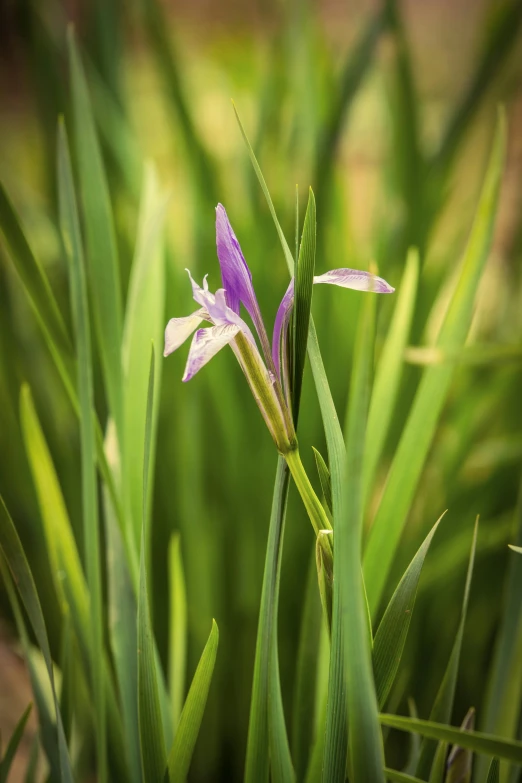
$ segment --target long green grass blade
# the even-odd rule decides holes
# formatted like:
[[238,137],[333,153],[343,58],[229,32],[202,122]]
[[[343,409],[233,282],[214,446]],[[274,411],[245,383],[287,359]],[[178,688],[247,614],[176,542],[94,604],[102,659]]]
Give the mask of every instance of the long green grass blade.
[[[145,419],[147,406],[148,366],[151,339],[155,345],[161,344],[164,322],[164,300],[165,286],[163,240],[163,229],[167,199],[160,189],[154,168],[149,164],[145,171],[143,192],[141,201],[136,249],[131,271],[123,335],[122,358],[125,385],[124,406],[124,442],[123,464],[126,506],[128,510],[128,518],[133,524],[134,546],[138,549],[143,503],[142,461],[141,457],[145,431]],[[151,426],[150,471],[153,473],[158,411],[158,401],[154,402]],[[162,362],[155,362],[155,387],[160,388]]]
[[387,780],[392,781],[392,783],[423,783],[420,779],[405,773],[387,768],[385,768],[385,776]]
[[332,507],[332,496],[331,479],[329,470],[324,459],[318,450],[313,447],[314,455],[319,478],[324,500],[331,513]]
[[147,548],[148,534],[146,530],[147,524],[148,482],[149,474],[155,367],[153,346],[150,360],[143,461],[143,495],[139,593],[138,604],[138,707],[141,753],[143,776],[147,783],[163,783],[167,765],[167,760],[161,712],[154,639],[150,613],[149,594],[147,579],[147,565],[148,559]]
[[[441,752],[442,760],[439,764],[439,768],[434,776],[434,769],[438,754],[437,752],[430,776],[430,781],[434,779],[434,783],[470,783],[473,758],[473,754],[468,750],[463,748],[458,745],[453,745],[448,756],[446,762],[446,752],[445,743],[439,744],[444,747],[444,756]],[[471,707],[461,725],[461,729],[469,731],[474,729],[475,719],[475,709]]]
[[169,545],[169,585],[170,607],[169,632],[169,686],[173,727],[177,727],[181,715],[185,692],[187,639],[187,607],[185,582],[181,552],[180,536],[176,533],[171,538]]
[[499,783],[500,779],[500,766],[498,757],[491,760],[491,763],[487,774],[486,783]]
[[435,524],[414,557],[400,581],[389,603],[375,636],[372,654],[375,684],[378,703],[381,709],[385,704],[397,672],[404,647],[414,607],[418,585],[424,561],[432,540],[440,521],[440,518]]
[[44,619],[34,579],[15,527],[2,498],[0,498],[0,546],[28,616],[39,647],[43,655],[52,691],[56,718],[60,772],[62,783],[73,783],[73,777],[56,690],[51,653]]
[[[346,444],[346,462],[343,504],[334,511],[334,600],[333,623],[342,622],[338,635],[342,640],[347,696],[350,779],[355,783],[384,781],[384,760],[382,738],[378,718],[377,700],[372,670],[367,608],[361,574],[362,527],[363,521],[362,494],[362,467],[365,448],[366,425],[372,378],[374,341],[376,297],[371,295],[365,298],[361,312],[356,341],[345,434]],[[341,611],[336,613],[335,603],[340,603]],[[335,561],[341,562],[341,568],[335,569]]]
[[71,27],[68,32],[69,57],[74,124],[75,151],[77,156],[86,236],[88,274],[97,338],[111,414],[115,421],[120,445],[123,437],[123,385],[121,361],[122,327],[122,307],[118,256],[108,186],[91,107],[85,75],[76,43],[74,32]]
[[297,266],[295,272],[295,282],[293,320],[293,372],[292,405],[294,424],[297,425],[303,377],[307,348],[313,289],[313,282],[315,266],[316,232],[316,210],[314,192],[310,189],[307,209],[304,222]]
[[416,732],[426,738],[456,744],[473,752],[508,760],[520,764],[522,760],[522,742],[511,740],[480,732],[470,732],[443,724],[400,716],[380,714],[380,724],[405,731]]
[[57,158],[58,162],[58,185],[60,224],[63,242],[69,267],[72,309],[78,359],[78,390],[80,406],[80,432],[82,475],[82,498],[83,526],[87,581],[89,592],[89,628],[91,677],[94,700],[98,774],[102,783],[107,779],[106,712],[103,667],[104,630],[101,561],[99,527],[94,425],[93,414],[93,382],[89,314],[82,242],[65,125],[62,120],[59,125]]
[[[478,528],[478,517],[474,529],[468,568],[466,577],[460,621],[452,650],[445,673],[429,717],[432,722],[449,723],[451,719],[458,673],[463,638],[474,566]],[[423,740],[416,772],[421,777],[428,777],[436,750],[436,744],[428,740]]]
[[32,704],[29,704],[19,720],[10,738],[5,751],[0,762],[0,783],[7,783],[9,772],[16,753],[24,732],[25,726],[29,717],[32,708]]
[[182,783],[186,780],[204,712],[213,673],[216,658],[219,639],[219,633],[217,624],[213,619],[211,632],[198,664],[181,716],[172,748],[169,754],[168,765],[170,783]]
[[[370,533],[364,560],[364,573],[372,616],[376,613],[407,516],[422,470],[453,376],[452,368],[447,366],[429,367],[425,372],[391,467],[384,493]],[[464,343],[470,326],[476,292],[489,250],[503,166],[506,134],[504,114],[500,113],[489,163],[471,235],[465,252],[459,281],[448,310],[436,345],[445,348],[456,348]]]
[[377,367],[368,416],[366,448],[364,458],[363,489],[364,505],[367,506],[376,472],[389,429],[399,390],[404,351],[408,340],[416,297],[419,272],[419,261],[418,252],[412,248],[408,254],[406,265],[398,290],[393,316]]

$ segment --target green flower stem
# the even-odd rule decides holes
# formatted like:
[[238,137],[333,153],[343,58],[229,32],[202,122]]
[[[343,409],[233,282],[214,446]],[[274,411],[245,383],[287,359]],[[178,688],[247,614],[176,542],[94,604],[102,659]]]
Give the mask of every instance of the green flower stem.
[[322,505],[313,489],[305,470],[300,457],[299,450],[296,449],[284,454],[287,463],[291,473],[315,531],[317,536],[320,530],[332,530],[332,526]]

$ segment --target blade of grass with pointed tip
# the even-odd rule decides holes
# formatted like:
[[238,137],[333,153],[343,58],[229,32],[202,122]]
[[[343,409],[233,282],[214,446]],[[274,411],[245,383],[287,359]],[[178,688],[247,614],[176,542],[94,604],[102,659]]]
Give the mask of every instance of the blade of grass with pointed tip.
[[[474,565],[478,530],[478,517],[474,529],[465,586],[460,620],[450,658],[430,715],[430,722],[450,723],[452,713],[462,645]],[[416,771],[417,776],[428,778],[436,750],[436,743],[425,739],[422,744]]]
[[143,459],[143,493],[139,591],[138,604],[138,708],[142,767],[144,779],[149,783],[163,783],[167,764],[167,760],[160,704],[156,654],[150,613],[147,568],[148,558],[147,543],[149,539],[147,518],[149,473],[154,399],[155,360],[154,355],[154,346],[151,347]]
[[[430,782],[437,783],[456,783],[470,783],[473,758],[473,754],[468,750],[461,747],[457,744],[453,744],[445,764],[446,748],[437,770],[436,765],[438,752],[437,752],[430,776]],[[461,725],[462,730],[470,731],[474,729],[475,717],[475,708],[470,708]],[[444,778],[444,771],[447,772]]]
[[[370,532],[364,559],[364,573],[372,615],[376,613],[414,494],[421,474],[452,379],[453,371],[448,365],[426,369],[416,394],[413,405],[392,464],[383,496]],[[476,292],[489,250],[503,166],[505,145],[505,117],[500,112],[488,167],[469,241],[465,252],[460,278],[438,339],[438,346],[445,348],[456,348],[464,343],[470,326]]]
[[91,685],[93,694],[97,756],[97,770],[101,783],[107,780],[106,710],[103,665],[104,630],[101,561],[95,447],[95,433],[93,417],[93,383],[89,315],[82,242],[65,125],[62,120],[59,124],[57,149],[59,210],[61,233],[69,268],[72,311],[78,358],[78,384],[80,408],[80,432],[82,479],[82,502],[84,545],[89,601],[89,626]]
[[211,632],[199,662],[186,699],[177,729],[173,745],[169,754],[168,765],[170,783],[182,783],[186,780],[204,712],[213,673],[216,658],[219,639],[219,633],[217,623],[213,619]]
[[[139,542],[143,502],[142,461],[141,457],[144,438],[147,403],[148,367],[151,339],[156,344],[161,344],[163,331],[165,279],[164,273],[163,230],[167,201],[160,188],[153,165],[147,165],[145,172],[140,209],[136,247],[130,277],[123,336],[122,361],[125,382],[123,456],[124,495],[129,517],[133,521],[136,550]],[[159,399],[154,402],[151,426],[150,471],[153,473]],[[155,388],[160,388],[162,363],[155,362]]]
[[383,707],[387,699],[398,669],[405,643],[414,607],[418,585],[424,561],[432,540],[440,521],[440,518],[435,524],[414,557],[400,581],[389,603],[375,635],[372,655],[375,685],[379,707]]
[[4,753],[0,762],[0,783],[7,783],[9,772],[17,750],[23,735],[24,730],[32,708],[32,704],[29,704],[19,720],[10,738]]
[[187,611],[186,592],[182,561],[180,536],[177,532],[170,538],[168,555],[169,569],[169,585],[170,607],[169,630],[169,686],[173,728],[178,726],[184,700],[186,671],[187,625]]
[[87,85],[73,29],[69,27],[68,34],[69,61],[75,134],[75,147],[78,163],[87,246],[87,265],[97,337],[107,395],[112,416],[115,421],[121,448],[123,435],[123,384],[121,362],[122,316],[121,286],[116,241],[107,180],[95,127]]
[[[344,659],[343,664],[347,695],[347,705],[350,779],[355,783],[384,781],[384,761],[382,737],[378,719],[378,708],[371,659],[371,644],[368,632],[368,616],[361,570],[363,510],[362,505],[362,465],[365,446],[366,426],[373,366],[376,296],[368,295],[363,302],[357,331],[345,432],[346,458],[344,493],[341,506],[334,510],[334,599],[332,629],[332,655],[335,654],[336,635],[334,631],[338,624],[337,635]],[[323,769],[323,780],[330,780]]]
[[487,776],[486,783],[499,783],[500,779],[500,766],[498,758],[492,758],[489,768]]
[[480,732],[470,732],[444,724],[401,716],[380,714],[380,721],[382,725],[408,732],[416,732],[428,739],[456,744],[473,752],[508,760],[520,764],[522,760],[522,742],[508,739]]
[[409,336],[416,296],[419,272],[419,257],[416,249],[410,249],[407,258],[406,265],[399,287],[393,315],[377,367],[374,384],[371,397],[367,428],[367,444],[364,457],[363,488],[364,507],[367,507],[375,475],[386,439],[399,390],[404,351]]
[[428,783],[443,783],[444,779],[444,774],[446,766],[446,760],[448,749],[447,743],[442,741],[438,743],[435,755],[431,769]]
[[322,456],[318,450],[313,447],[316,465],[324,499],[328,508],[331,513],[332,507],[332,494],[330,473],[326,464]]
[[295,272],[294,307],[292,316],[293,322],[293,363],[292,408],[295,426],[297,424],[308,338],[313,289],[313,282],[315,267],[316,229],[316,210],[314,192],[310,188],[308,203],[303,228],[297,266]]
[[[345,449],[344,440],[323,364],[312,316],[310,322],[308,344],[308,353],[321,411],[326,436],[332,484],[332,491],[334,511],[340,507],[343,490]],[[331,659],[330,680],[333,698],[328,703],[325,748],[325,759],[334,765],[335,773],[339,778],[345,774],[347,741],[346,722],[346,709],[344,691],[344,677],[340,652],[336,647],[336,654]],[[254,169],[267,202],[283,251],[290,275],[294,274],[294,260],[278,220],[277,215],[264,178],[234,105],[234,111]]]
[[419,779],[406,773],[405,773],[387,768],[384,769],[386,780],[392,781],[392,783],[425,783]]
[[57,725],[59,758],[62,783],[73,783],[73,775],[62,722],[56,690],[51,653],[44,619],[32,573],[28,563],[15,527],[2,498],[0,496],[0,547],[3,553],[30,621],[34,633],[43,656],[52,690]]
[[316,677],[322,619],[321,604],[317,588],[317,573],[315,552],[313,552],[309,567],[301,620],[294,690],[292,732],[292,756],[295,766],[296,777],[298,781],[304,781],[314,738],[314,726],[312,718],[316,710]]

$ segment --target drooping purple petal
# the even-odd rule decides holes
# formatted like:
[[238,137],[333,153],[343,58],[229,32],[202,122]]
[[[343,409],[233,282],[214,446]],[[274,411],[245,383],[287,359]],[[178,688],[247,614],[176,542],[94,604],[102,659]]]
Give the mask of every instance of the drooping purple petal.
[[330,270],[330,271],[322,275],[314,277],[314,284],[318,284],[325,283],[360,291],[367,291],[386,294],[393,293],[395,289],[388,284],[384,279],[368,272],[345,268]]
[[281,348],[284,347],[287,337],[288,326],[294,301],[294,278],[292,278],[278,309],[274,325],[272,344],[272,356],[274,364],[278,377],[281,378]]
[[187,382],[220,350],[225,346],[231,342],[240,330],[239,326],[232,323],[200,329],[195,333],[190,349],[185,370],[182,381]]
[[188,316],[170,319],[165,330],[164,357],[167,357],[183,344],[199,325],[204,320],[208,320],[209,316],[205,308],[201,308]]

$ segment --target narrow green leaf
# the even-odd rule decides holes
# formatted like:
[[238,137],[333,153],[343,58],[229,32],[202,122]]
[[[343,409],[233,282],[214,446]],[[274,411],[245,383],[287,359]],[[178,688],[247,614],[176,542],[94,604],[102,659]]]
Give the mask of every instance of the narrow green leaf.
[[117,249],[107,180],[95,127],[87,85],[73,29],[69,27],[68,34],[69,59],[75,134],[75,149],[77,154],[87,245],[88,272],[97,337],[109,406],[116,425],[120,446],[123,435],[123,383],[120,351],[122,340],[122,307]]
[[385,768],[385,776],[387,780],[392,781],[392,783],[424,783],[420,779],[405,773],[387,768]]
[[193,753],[204,712],[213,673],[216,658],[219,639],[219,633],[217,624],[213,619],[211,632],[198,664],[178,725],[173,745],[169,754],[168,765],[170,783],[184,783],[187,777]]
[[313,447],[313,448],[318,474],[324,499],[328,508],[331,513],[332,507],[332,494],[330,473],[326,464],[321,454]]
[[380,714],[381,725],[389,726],[400,730],[419,733],[426,738],[434,740],[440,740],[450,743],[457,744],[474,752],[509,760],[520,764],[522,760],[522,742],[506,739],[492,735],[479,732],[469,732],[444,724],[399,716],[384,714]]
[[[141,456],[145,430],[145,418],[147,406],[148,368],[151,339],[156,345],[161,344],[164,324],[164,297],[165,287],[163,237],[163,229],[167,203],[167,199],[161,191],[154,168],[149,164],[146,168],[140,208],[137,241],[130,277],[123,337],[122,358],[125,386],[124,407],[123,470],[124,494],[128,520],[133,528],[134,545],[138,550],[143,502],[142,461]],[[151,428],[150,469],[153,474],[159,400],[155,400]],[[155,388],[160,388],[162,362],[155,362]]]
[[292,755],[295,767],[297,781],[304,781],[313,745],[314,733],[314,723],[312,719],[316,712],[316,679],[322,619],[321,604],[317,588],[317,573],[315,551],[311,557],[302,612],[294,690],[292,729]]
[[364,457],[363,488],[364,506],[367,506],[376,472],[388,432],[399,390],[403,360],[403,355],[409,336],[416,296],[419,272],[419,257],[416,249],[410,249],[405,268],[398,290],[393,316],[377,367],[371,398],[367,428],[367,443]]
[[[453,376],[453,367],[442,365],[428,368],[424,374],[392,465],[382,499],[370,533],[364,560],[364,571],[372,617],[376,613],[414,494],[420,477]],[[459,280],[438,339],[438,347],[456,349],[464,343],[470,326],[476,292],[489,250],[504,159],[505,141],[505,115],[500,112],[493,147],[473,227],[465,253]]]
[[38,737],[35,737],[32,744],[28,763],[26,769],[24,779],[24,783],[36,783],[39,758],[39,742]]
[[[372,669],[370,639],[368,633],[368,617],[361,571],[361,558],[363,517],[362,498],[362,466],[365,447],[366,425],[373,367],[376,296],[364,298],[357,333],[345,432],[346,448],[346,466],[342,505],[334,509],[334,606],[332,630],[340,623],[338,636],[342,641],[347,700],[350,780],[355,783],[384,781],[384,758],[381,731],[378,720],[378,708]],[[342,680],[333,686],[342,687]],[[332,632],[332,649],[335,637]],[[340,609],[336,614],[336,602]]]
[[385,704],[397,672],[404,647],[413,611],[420,577],[425,558],[436,530],[439,524],[440,518],[435,524],[414,557],[400,581],[389,603],[375,636],[372,656],[373,660],[374,677],[378,703],[381,709]]
[[447,743],[442,741],[438,743],[431,769],[428,783],[443,783],[444,779],[444,773],[446,769],[446,759],[448,752],[448,747]]
[[148,484],[154,387],[154,348],[152,345],[150,362],[143,461],[143,496],[138,613],[138,705],[141,756],[143,776],[147,783],[163,783],[166,769],[167,761],[159,695],[157,664],[150,612],[147,576],[147,567],[148,557],[146,545],[148,538],[146,529],[147,523]]
[[169,565],[169,585],[170,607],[169,632],[169,685],[173,727],[177,727],[180,717],[184,700],[186,673],[187,623],[187,607],[185,582],[181,552],[180,536],[177,532],[170,538],[168,559]]
[[52,691],[57,725],[60,771],[62,783],[73,783],[73,776],[56,691],[52,661],[45,623],[33,576],[28,563],[15,527],[2,498],[0,498],[0,546],[10,570],[28,616],[39,647],[43,655]]
[[489,768],[487,776],[486,783],[499,783],[500,779],[500,766],[498,758],[492,758]]
[[93,387],[90,326],[82,242],[65,125],[61,120],[58,131],[58,186],[60,225],[65,252],[69,267],[72,310],[78,358],[78,389],[80,405],[80,432],[82,475],[82,499],[84,546],[89,597],[89,627],[91,679],[94,698],[96,743],[97,749],[97,769],[101,783],[107,781],[106,709],[103,668],[104,662],[103,650],[104,644],[103,604],[95,446],[95,432],[93,416]]
[[293,341],[292,362],[293,370],[292,408],[295,425],[297,424],[308,338],[313,289],[313,282],[315,267],[316,233],[316,210],[314,192],[310,189],[307,209],[303,229],[297,267],[295,273],[294,309],[292,314],[293,332]]
[[[473,754],[468,750],[463,748],[457,744],[454,744],[450,752],[446,764],[446,775],[444,779],[444,783],[470,783],[473,757]],[[461,727],[464,731],[469,731],[474,729],[475,719],[475,708],[470,708],[463,721]],[[433,783],[438,783],[443,780],[443,770],[439,776]],[[429,779],[433,779],[433,768]]]
[[9,772],[24,731],[29,715],[32,709],[32,704],[29,704],[19,720],[10,738],[5,751],[0,762],[0,783],[6,783],[7,781]]
[[[478,517],[474,529],[469,562],[466,578],[460,621],[449,661],[432,709],[430,715],[430,722],[450,723],[452,713],[462,645],[474,565],[478,530]],[[436,750],[436,744],[428,740],[424,740],[422,744],[416,774],[422,777],[428,777]]]

